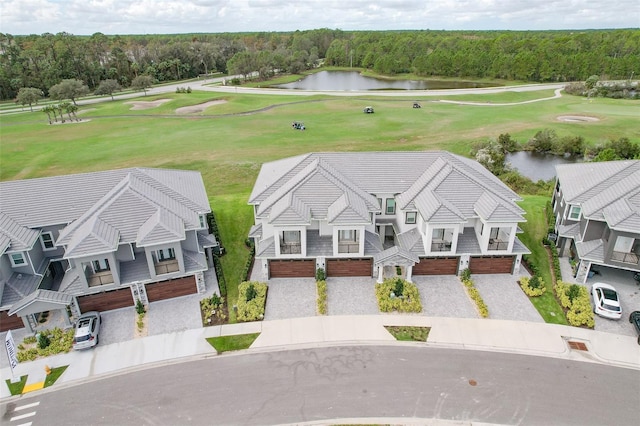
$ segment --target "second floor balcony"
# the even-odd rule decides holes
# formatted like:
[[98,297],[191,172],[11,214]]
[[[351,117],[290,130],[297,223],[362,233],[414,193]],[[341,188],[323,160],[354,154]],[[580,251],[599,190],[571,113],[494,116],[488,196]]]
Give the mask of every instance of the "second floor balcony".
[[166,260],[155,262],[154,266],[156,275],[166,274],[179,271],[179,264],[177,259],[169,259],[171,260]]
[[280,253],[283,254],[301,254],[301,243],[297,242],[284,242],[280,244]]
[[628,253],[624,252],[613,251],[611,256],[611,260],[613,261],[630,264],[637,265],[640,263],[640,257],[638,254],[631,252]]

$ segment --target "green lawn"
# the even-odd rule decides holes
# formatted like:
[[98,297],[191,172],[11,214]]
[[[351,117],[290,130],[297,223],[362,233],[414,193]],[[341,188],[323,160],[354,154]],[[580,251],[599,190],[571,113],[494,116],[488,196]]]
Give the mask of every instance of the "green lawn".
[[207,342],[213,346],[219,354],[228,351],[235,351],[249,348],[254,341],[258,337],[260,333],[253,333],[251,334],[236,335],[207,338]]
[[426,342],[428,335],[430,331],[430,327],[404,326],[385,326],[385,330],[386,329],[393,335],[396,340],[401,341],[415,341]]
[[[190,94],[169,93],[155,96],[140,96],[136,101],[172,100],[156,108],[132,111],[132,100],[107,102],[80,107],[79,116],[87,122],[48,125],[46,113],[38,112],[1,115],[0,180],[9,180],[130,167],[159,167],[197,170],[201,171],[227,254],[221,259],[229,290],[229,307],[234,304],[237,286],[248,254],[244,241],[253,222],[252,208],[247,205],[247,200],[262,163],[290,156],[322,151],[408,151],[442,149],[467,156],[474,141],[486,140],[507,132],[522,144],[543,128],[554,129],[559,136],[580,135],[591,145],[623,137],[640,144],[640,102],[599,98],[590,103],[583,98],[565,95],[561,98],[523,105],[497,106],[473,106],[434,102],[436,98],[422,97],[422,109],[411,109],[412,98],[251,95],[194,91]],[[543,253],[537,247],[546,227],[538,224],[545,197],[526,197],[522,207],[529,212],[521,239],[535,252],[531,255],[544,261]],[[512,102],[549,97],[551,90],[537,92],[452,96],[447,99],[491,103]],[[177,107],[200,104],[212,100],[226,101],[192,117],[181,116],[175,113]],[[598,117],[601,121],[590,123],[567,123],[556,120],[562,114],[586,114]],[[550,291],[535,303],[541,312],[554,312]],[[304,121],[307,131],[291,130],[291,121]],[[370,104],[376,109],[376,114],[362,114],[362,107]],[[562,321],[562,317],[542,313],[546,320],[552,322]]]
[[540,277],[544,280],[547,290],[542,296],[529,298],[533,304],[546,322],[551,323],[568,325],[562,309],[555,299],[553,288],[549,257],[547,252],[542,243],[542,238],[546,236],[548,228],[546,221],[545,206],[549,197],[543,196],[523,196],[524,200],[519,204],[527,212],[525,216],[527,222],[520,225],[525,233],[519,235],[520,240],[533,252],[529,256],[534,264],[538,265]]

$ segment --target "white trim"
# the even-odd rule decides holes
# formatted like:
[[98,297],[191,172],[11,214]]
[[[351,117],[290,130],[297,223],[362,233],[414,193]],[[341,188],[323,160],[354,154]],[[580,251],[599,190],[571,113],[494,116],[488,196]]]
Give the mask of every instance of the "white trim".
[[[55,241],[53,234],[51,231],[42,231],[40,237],[39,236],[40,241],[43,251],[49,251],[56,250]],[[50,237],[50,241],[52,245],[52,247],[46,247],[45,242],[43,238],[46,234]]]
[[[13,253],[9,253],[8,255],[12,266],[15,267],[20,267],[29,266],[29,263],[25,252],[15,252]],[[15,255],[20,255],[23,262],[22,263],[16,264],[13,257]]]

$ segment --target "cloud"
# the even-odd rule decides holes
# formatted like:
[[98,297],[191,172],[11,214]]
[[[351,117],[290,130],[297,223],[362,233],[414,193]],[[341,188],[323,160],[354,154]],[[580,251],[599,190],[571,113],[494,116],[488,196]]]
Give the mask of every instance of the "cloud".
[[532,30],[555,29],[636,28],[639,24],[640,4],[635,0],[619,0],[605,4],[600,0],[377,0],[117,0],[0,0],[2,32],[13,34],[34,34],[65,32],[81,35],[97,33],[114,34],[271,31],[289,31],[319,28],[336,28],[347,30],[442,29],[447,30]]

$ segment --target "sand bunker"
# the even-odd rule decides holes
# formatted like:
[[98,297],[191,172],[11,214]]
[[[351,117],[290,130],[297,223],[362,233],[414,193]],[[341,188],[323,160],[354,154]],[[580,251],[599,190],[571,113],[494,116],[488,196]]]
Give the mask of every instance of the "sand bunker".
[[191,114],[200,113],[204,111],[208,107],[216,105],[223,104],[227,102],[226,100],[216,100],[196,105],[178,108],[175,112],[178,114]]
[[558,115],[557,120],[567,122],[595,122],[600,121],[600,119],[595,117],[588,116],[584,116],[578,115],[580,116],[570,115],[565,115],[563,116],[559,116]]
[[172,99],[158,99],[160,100],[150,101],[137,101],[125,102],[125,104],[132,104],[133,106],[130,110],[144,110],[154,108],[159,106],[165,103],[170,101]]

